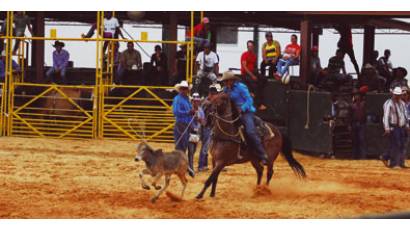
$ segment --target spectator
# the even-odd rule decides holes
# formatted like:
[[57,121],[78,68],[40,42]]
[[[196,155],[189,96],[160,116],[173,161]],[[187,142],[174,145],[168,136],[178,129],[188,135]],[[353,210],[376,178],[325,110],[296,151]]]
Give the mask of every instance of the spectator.
[[367,86],[370,92],[381,92],[384,90],[385,86],[386,83],[384,78],[378,75],[378,72],[375,70],[377,69],[370,64],[368,62],[362,69],[362,71],[358,78],[359,86]]
[[46,75],[48,80],[52,82],[56,82],[54,76],[55,74],[59,74],[61,78],[61,82],[64,84],[68,83],[67,82],[66,75],[66,71],[68,66],[69,56],[69,52],[62,48],[66,45],[64,43],[56,40],[53,46],[55,49],[55,51],[53,51],[53,66],[47,71]]
[[266,67],[269,67],[269,77],[273,77],[273,73],[276,71],[276,67],[277,61],[281,54],[281,48],[279,42],[275,40],[273,40],[273,36],[271,32],[266,32],[265,35],[266,41],[262,46],[262,57],[263,59],[260,65],[260,69],[261,73],[262,76],[266,77]]
[[186,79],[187,58],[187,52],[186,44],[182,44],[181,46],[180,44],[180,49],[176,54],[176,59],[174,65],[174,75],[173,73],[174,79],[174,83],[177,82],[179,82],[185,79]]
[[319,75],[321,73],[322,69],[321,62],[318,53],[318,48],[317,46],[313,46],[311,50],[311,55],[312,55],[310,60],[311,64],[311,73],[310,75],[311,83],[316,84],[318,83]]
[[285,49],[284,53],[280,59],[279,60],[276,67],[277,71],[276,78],[280,78],[284,76],[284,74],[288,72],[288,69],[290,65],[298,65],[299,63],[300,53],[301,47],[297,44],[298,39],[296,35],[294,34],[292,35],[291,36],[291,43],[286,46]]
[[200,89],[203,78],[208,78],[213,84],[217,82],[217,78],[219,70],[219,59],[216,53],[210,50],[210,43],[206,43],[204,46],[204,51],[200,52],[197,56],[196,61],[196,67],[198,70],[197,74],[194,81],[194,90],[195,92],[199,92],[202,97],[204,95]]
[[353,154],[356,159],[366,159],[366,153],[365,132],[367,115],[366,110],[366,103],[364,99],[364,94],[358,90],[353,92],[353,99],[351,108],[352,112],[352,128]]
[[391,90],[398,86],[401,87],[407,87],[408,83],[406,78],[405,78],[407,74],[407,70],[405,68],[401,67],[398,67],[393,69],[393,80],[390,85],[390,88]]
[[120,55],[120,63],[118,67],[115,83],[118,84],[123,84],[123,78],[126,73],[128,73],[133,70],[139,71],[142,69],[142,65],[141,56],[140,52],[135,49],[134,47],[134,43],[132,42],[128,42],[127,45],[127,50],[123,51]]
[[[32,28],[30,24],[30,19],[23,11],[20,11],[16,12],[13,19],[14,21],[14,28],[13,33],[14,31],[14,36],[19,37],[24,37],[26,28],[27,27],[30,33],[33,34]],[[16,55],[19,48],[19,45],[21,40],[20,39],[16,39],[16,42],[13,49],[13,55]]]
[[[3,36],[7,35],[6,34],[6,18],[5,18],[2,23],[1,26],[0,33],[0,37]],[[0,38],[0,54],[3,51],[4,47],[4,39]]]
[[200,140],[200,131],[201,125],[205,124],[205,115],[203,110],[201,106],[201,99],[199,94],[195,92],[192,96],[192,105],[194,113],[194,119],[189,129],[190,131],[189,135],[188,152],[188,158],[189,166],[193,171],[194,167],[194,155],[196,151],[197,146]]
[[403,93],[401,87],[395,87],[392,92],[393,96],[384,103],[383,108],[384,112],[383,119],[383,124],[385,132],[385,135],[389,137],[389,149],[388,154],[382,156],[382,160],[389,168],[393,168],[398,166],[402,168],[406,167],[404,162],[405,156],[402,156],[405,152],[404,146],[405,148],[406,129],[409,129],[408,118],[406,112],[406,104],[401,99]]
[[391,53],[389,49],[385,49],[387,50],[384,50],[384,56],[380,57],[378,60],[377,65],[377,69],[380,75],[386,79],[386,89],[389,89],[390,85],[393,80],[393,69],[391,61],[389,59],[391,55]]
[[202,104],[202,107],[205,115],[205,119],[204,122],[201,127],[201,134],[200,136],[202,145],[201,147],[198,165],[198,171],[200,172],[209,170],[208,169],[208,150],[211,140],[211,136],[213,124],[212,121],[212,117],[210,114],[215,111],[213,111],[214,107],[212,106],[212,102],[213,98],[218,95],[218,93],[222,92],[222,87],[218,84],[214,84],[209,87],[209,92],[208,96]]
[[379,52],[376,50],[374,50],[372,54],[371,60],[370,64],[375,68],[377,69],[378,61]]
[[[1,53],[0,60],[0,82],[5,82],[6,70],[6,53],[4,49]],[[17,74],[22,72],[21,71],[20,67],[17,63],[17,62],[11,59],[12,61],[12,66],[13,74]]]
[[184,152],[188,149],[189,133],[189,124],[191,123],[194,113],[195,113],[189,100],[188,93],[189,95],[189,84],[185,81],[180,82],[182,83],[176,84],[175,88],[178,92],[178,95],[174,97],[172,105],[173,113],[176,120],[174,128],[174,139],[176,147],[175,148]]
[[345,54],[339,48],[336,52],[336,55],[332,57],[329,59],[327,71],[329,75],[329,77],[338,81],[340,81],[344,79],[346,75],[346,73],[345,64],[343,59]]
[[155,53],[151,55],[151,64],[153,68],[153,74],[155,79],[154,81],[156,85],[160,85],[165,86],[169,84],[168,79],[168,72],[167,57],[163,51],[162,53],[162,49],[160,45],[156,45],[154,49],[155,49]]
[[242,78],[245,84],[246,84],[255,100],[255,103],[260,110],[264,110],[267,108],[264,104],[263,96],[264,86],[266,83],[266,77],[259,77],[257,72],[256,65],[257,58],[254,52],[255,47],[253,41],[249,40],[247,43],[247,51],[241,55],[241,70]]
[[340,38],[337,44],[338,49],[340,49],[343,53],[344,54],[348,54],[352,63],[354,66],[357,75],[358,77],[360,73],[358,64],[355,58],[354,49],[353,50],[352,34],[351,27],[348,25],[340,25],[335,27],[335,29],[339,32],[340,36]]
[[[116,17],[113,16],[111,11],[106,11],[108,12],[104,12],[104,19],[103,23],[104,25],[104,30],[103,37],[106,38],[119,38],[120,35],[124,40],[125,38],[120,30],[121,25],[119,21]],[[92,26],[86,35],[82,34],[81,37],[84,38],[91,38],[94,34],[94,32],[97,26],[95,22]],[[103,49],[103,53],[105,53],[109,43],[109,41],[104,41]]]
[[[194,40],[195,46],[201,49],[206,43],[210,43],[211,41],[210,21],[209,18],[205,17],[204,17],[200,23],[194,26],[194,32],[193,30]],[[191,36],[191,30],[187,30],[187,32],[186,36],[188,41],[190,40]]]

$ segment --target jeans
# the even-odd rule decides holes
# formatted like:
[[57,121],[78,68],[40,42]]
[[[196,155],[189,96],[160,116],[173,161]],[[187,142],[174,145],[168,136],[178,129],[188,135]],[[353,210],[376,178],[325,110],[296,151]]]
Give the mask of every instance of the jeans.
[[366,125],[362,123],[358,122],[354,122],[352,126],[353,140],[353,153],[355,158],[358,159],[364,159],[366,158],[366,154],[365,133],[365,129]]
[[[51,67],[46,73],[47,78],[53,82],[56,82],[55,76],[56,72],[56,69],[53,67]],[[60,70],[60,74],[61,80],[63,84],[67,83],[66,78],[66,68],[65,67],[61,69]]]
[[297,65],[299,64],[299,60],[291,59],[279,59],[279,60],[276,67],[277,69],[277,71],[282,77],[286,72],[287,74],[288,70],[289,66],[293,65]]
[[202,145],[200,151],[198,166],[198,168],[203,168],[208,166],[208,151],[211,139],[211,133],[212,131],[210,127],[204,127],[204,125],[201,129],[201,133],[200,138],[201,136],[201,141]]
[[192,169],[193,171],[194,167],[194,157],[197,147],[197,143],[191,142],[189,142],[188,145],[188,164],[191,170]]
[[185,153],[188,147],[189,134],[188,123],[186,123],[176,122],[174,128],[174,137],[175,145],[176,145],[175,149],[183,151]]
[[261,160],[267,160],[267,155],[260,139],[260,138],[256,132],[256,127],[254,121],[254,113],[250,112],[245,112],[243,113],[242,113],[240,118],[242,123],[245,127],[246,134],[247,138],[251,143],[250,143],[253,148],[254,148],[256,152],[256,156]]
[[211,80],[212,84],[217,83],[217,77],[215,73],[213,72],[204,72],[203,70],[199,70],[197,73],[196,78],[195,76],[194,81],[193,92],[197,92],[201,94],[201,96],[205,96],[201,91],[200,93],[201,83],[203,78],[209,78],[207,79]]
[[405,154],[405,150],[406,132],[406,128],[402,127],[393,127],[393,129],[390,133],[389,139],[390,143],[390,151],[389,149],[390,157],[390,162],[389,166],[392,167],[399,166],[403,164],[404,165]]
[[265,61],[262,61],[260,65],[260,69],[261,73],[262,76],[266,77],[266,67],[269,67],[269,75],[267,76],[272,77],[273,77],[273,74],[276,69],[276,64],[277,64],[276,62],[272,62],[272,60],[269,60],[268,63],[265,63]]

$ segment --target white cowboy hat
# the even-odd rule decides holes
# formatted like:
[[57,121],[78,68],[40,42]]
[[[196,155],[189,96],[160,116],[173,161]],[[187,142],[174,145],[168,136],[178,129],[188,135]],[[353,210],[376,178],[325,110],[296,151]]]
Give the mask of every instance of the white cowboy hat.
[[222,78],[221,77],[220,81],[233,80],[241,80],[240,78],[235,75],[232,71],[226,71],[225,73],[224,71]]
[[188,88],[189,90],[190,86],[187,81],[184,80],[182,81],[181,82],[176,84],[175,87],[176,90],[179,91],[181,87],[182,88]]
[[394,88],[392,92],[394,95],[402,95],[403,93],[403,89],[402,91],[401,87],[398,86]]

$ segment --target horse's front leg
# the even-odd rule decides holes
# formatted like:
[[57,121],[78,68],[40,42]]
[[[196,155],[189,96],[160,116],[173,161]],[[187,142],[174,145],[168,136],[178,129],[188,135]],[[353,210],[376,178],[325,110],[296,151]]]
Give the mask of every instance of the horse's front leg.
[[[215,178],[217,178],[220,172],[223,168],[226,165],[222,164],[219,164],[217,163],[212,171],[212,172],[208,178],[205,182],[204,186],[200,193],[196,196],[197,199],[201,199],[208,188],[213,182],[214,184]],[[214,191],[216,187],[216,182],[215,185],[213,187],[215,186],[215,188],[213,188]],[[214,192],[215,194],[215,191]]]
[[151,171],[150,170],[145,168],[146,169],[144,169],[139,173],[139,177],[140,179],[142,188],[148,190],[150,189],[150,186],[146,183],[144,179],[144,175],[151,175]]

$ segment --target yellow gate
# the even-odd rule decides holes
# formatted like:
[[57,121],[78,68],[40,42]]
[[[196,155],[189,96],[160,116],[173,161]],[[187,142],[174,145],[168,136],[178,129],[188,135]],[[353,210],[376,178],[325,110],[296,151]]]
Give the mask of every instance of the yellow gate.
[[126,139],[139,140],[143,139],[152,141],[163,142],[173,142],[173,135],[174,119],[171,106],[172,102],[172,88],[162,87],[138,86],[115,86],[115,89],[111,86],[104,86],[106,92],[109,92],[108,96],[104,96],[104,105],[102,113],[103,125],[103,137],[107,139]]
[[25,137],[40,137],[63,138],[75,139],[94,138],[96,133],[95,114],[93,110],[95,90],[94,86],[72,86],[50,85],[23,83],[16,83],[13,87],[13,96],[11,102],[12,108],[11,117],[12,115],[11,135]]
[[6,122],[5,117],[7,100],[6,98],[8,97],[4,96],[6,94],[5,90],[4,83],[0,83],[0,91],[1,91],[0,96],[1,100],[0,103],[0,136],[6,135],[5,134],[5,124]]

